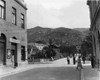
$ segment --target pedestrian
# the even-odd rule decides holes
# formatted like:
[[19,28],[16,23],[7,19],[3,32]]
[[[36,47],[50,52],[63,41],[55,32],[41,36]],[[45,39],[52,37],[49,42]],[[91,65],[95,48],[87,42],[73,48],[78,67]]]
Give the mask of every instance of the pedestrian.
[[85,63],[85,56],[82,57],[83,63],[84,65]]
[[74,55],[73,57],[73,62],[74,66],[76,62],[76,57]]
[[79,56],[77,61],[77,65],[76,69],[80,69],[79,68],[83,69],[81,61],[81,56]]
[[95,57],[93,56],[91,56],[91,65],[93,69],[95,66]]
[[70,61],[68,56],[67,59],[67,64],[70,64]]

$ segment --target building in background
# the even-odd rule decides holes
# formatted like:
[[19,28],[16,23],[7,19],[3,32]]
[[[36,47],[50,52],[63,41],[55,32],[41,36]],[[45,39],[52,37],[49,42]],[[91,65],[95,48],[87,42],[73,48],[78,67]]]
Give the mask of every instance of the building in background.
[[95,66],[98,67],[100,66],[99,62],[100,64],[100,0],[88,0],[87,3],[89,7],[90,13],[90,22],[91,20],[90,30],[92,35],[92,39],[93,43],[92,41],[93,47],[93,55],[91,55],[95,57],[95,64],[96,62]]
[[18,66],[20,63],[25,62],[27,55],[27,33],[26,26],[27,28],[26,24],[27,26],[26,21],[26,12],[27,8],[25,2],[24,4],[24,0],[0,0],[0,65],[8,65],[14,63],[16,63],[13,65]]

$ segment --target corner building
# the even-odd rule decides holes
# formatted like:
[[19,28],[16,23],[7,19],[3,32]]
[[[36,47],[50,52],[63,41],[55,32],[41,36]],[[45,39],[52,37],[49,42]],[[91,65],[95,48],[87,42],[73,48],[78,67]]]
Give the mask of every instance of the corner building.
[[26,3],[25,5],[24,0],[0,0],[0,65],[11,65],[12,63],[16,63],[16,67],[17,66],[22,63],[25,62],[26,62],[27,54],[27,33],[26,26],[27,28],[26,24],[27,26],[26,21],[26,10],[27,12]]
[[95,64],[96,62],[95,67],[96,67],[100,68],[100,0],[87,0],[87,5],[89,6],[90,14],[90,22],[91,26],[90,24],[90,29],[92,37],[93,53],[93,56],[95,56]]

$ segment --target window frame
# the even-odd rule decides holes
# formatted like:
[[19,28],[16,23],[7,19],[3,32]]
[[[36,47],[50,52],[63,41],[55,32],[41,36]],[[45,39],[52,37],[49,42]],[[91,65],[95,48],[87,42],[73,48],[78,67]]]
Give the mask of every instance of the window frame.
[[[25,29],[25,16],[22,12],[21,15],[21,28]],[[22,17],[23,17],[23,18],[22,19]]]
[[[0,5],[1,10],[0,14],[1,12],[0,16],[0,18],[5,20],[6,18],[6,2],[4,0],[0,0],[1,1],[5,4],[3,5],[4,6]],[[5,12],[2,13],[3,10]]]
[[[17,25],[17,12],[16,8],[12,7],[12,24]],[[16,13],[13,12],[14,10],[15,12]],[[15,21],[14,19],[15,17]],[[13,22],[13,20],[14,20],[14,21]]]
[[24,61],[26,60],[26,57],[25,46],[21,45],[21,60]]

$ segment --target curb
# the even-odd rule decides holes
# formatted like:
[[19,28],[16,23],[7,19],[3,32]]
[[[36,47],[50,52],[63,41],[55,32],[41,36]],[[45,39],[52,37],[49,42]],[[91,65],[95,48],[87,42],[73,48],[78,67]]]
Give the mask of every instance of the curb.
[[84,80],[84,76],[82,68],[80,71],[81,71],[80,75],[81,73],[81,80]]
[[15,74],[29,70],[33,68],[32,66],[31,68],[27,68],[20,70],[19,69],[15,70],[5,73],[2,75],[0,75],[0,79],[1,78]]

